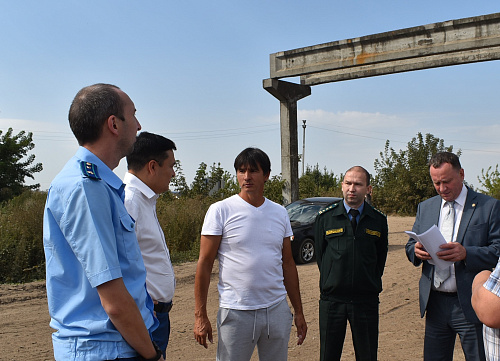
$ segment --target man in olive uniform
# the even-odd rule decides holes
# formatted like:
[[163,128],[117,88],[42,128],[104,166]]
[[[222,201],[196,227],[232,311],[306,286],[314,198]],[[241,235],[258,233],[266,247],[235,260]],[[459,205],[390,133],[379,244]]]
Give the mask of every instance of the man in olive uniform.
[[356,360],[377,361],[379,310],[379,294],[382,290],[382,278],[388,250],[388,229],[387,218],[365,201],[365,195],[371,194],[370,175],[363,167],[356,166],[349,169],[345,174],[342,184],[344,200],[329,207],[319,213],[315,225],[315,238],[317,254],[317,261],[320,272],[320,294],[319,309],[320,339],[320,361],[340,360],[346,331],[347,320],[349,320],[356,357]]

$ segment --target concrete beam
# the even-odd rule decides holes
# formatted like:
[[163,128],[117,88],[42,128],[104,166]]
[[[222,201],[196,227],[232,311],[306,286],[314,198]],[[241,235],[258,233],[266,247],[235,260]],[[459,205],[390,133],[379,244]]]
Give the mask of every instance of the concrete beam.
[[454,20],[349,39],[276,53],[270,55],[271,78],[279,78],[301,76],[301,85],[313,85],[330,82],[437,67],[500,59],[500,13],[486,15]]
[[314,85],[355,79],[374,76],[398,73],[446,66],[457,65],[476,62],[494,60],[500,60],[500,47],[493,48],[472,50],[468,51],[463,51],[458,54],[447,54],[439,56],[425,56],[414,59],[395,60],[388,63],[383,63],[364,65],[359,65],[355,67],[346,68],[330,71],[301,76],[301,84],[308,85]]

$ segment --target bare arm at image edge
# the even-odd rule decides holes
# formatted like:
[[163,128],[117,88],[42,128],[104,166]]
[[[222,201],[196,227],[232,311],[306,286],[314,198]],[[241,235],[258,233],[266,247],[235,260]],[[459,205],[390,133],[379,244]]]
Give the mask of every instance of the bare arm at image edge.
[[493,328],[500,328],[500,297],[491,292],[483,286],[490,276],[491,272],[486,270],[478,273],[474,279],[472,286],[472,305],[480,321],[487,326]]
[[303,312],[297,269],[292,255],[290,239],[291,238],[287,237],[283,239],[283,249],[282,253],[283,263],[283,268],[284,284],[289,298],[293,308],[294,308],[294,320],[297,331],[297,344],[300,345],[304,342],[307,332],[307,326]]
[[206,348],[208,347],[207,340],[213,343],[212,327],[207,314],[207,303],[208,291],[210,283],[210,278],[214,262],[217,255],[222,236],[220,235],[202,235],[200,241],[200,253],[197,265],[195,280],[195,314],[194,337],[198,343]]

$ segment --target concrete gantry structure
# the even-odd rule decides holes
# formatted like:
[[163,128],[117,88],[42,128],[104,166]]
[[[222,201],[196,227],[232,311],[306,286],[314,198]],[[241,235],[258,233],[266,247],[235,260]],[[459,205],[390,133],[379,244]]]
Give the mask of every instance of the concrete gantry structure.
[[[263,81],[263,87],[280,101],[281,147],[282,176],[287,185],[282,193],[286,204],[298,199],[298,144],[297,121],[297,101],[311,94],[311,86],[326,83],[424,69],[500,59],[500,13],[486,15],[442,22],[338,41],[276,53],[270,55],[270,78]],[[301,85],[278,80],[282,78],[300,76]]]

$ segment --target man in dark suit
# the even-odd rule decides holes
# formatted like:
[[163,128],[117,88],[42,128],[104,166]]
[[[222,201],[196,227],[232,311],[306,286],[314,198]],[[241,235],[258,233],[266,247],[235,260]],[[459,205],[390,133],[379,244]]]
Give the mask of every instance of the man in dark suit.
[[496,266],[500,252],[500,201],[485,195],[477,193],[463,184],[464,172],[456,155],[448,151],[434,154],[429,163],[430,176],[438,195],[419,204],[413,230],[417,235],[425,232],[433,225],[437,225],[448,243],[440,246],[441,250],[436,254],[440,259],[452,262],[451,266],[444,270],[435,269],[430,256],[420,242],[410,238],[406,246],[406,253],[409,260],[417,267],[422,263],[422,274],[419,284],[419,295],[421,318],[427,311],[424,344],[424,360],[452,360],[456,334],[459,334],[466,360],[485,360],[482,333],[482,326],[471,305],[471,289],[474,276],[482,270],[491,269]]

